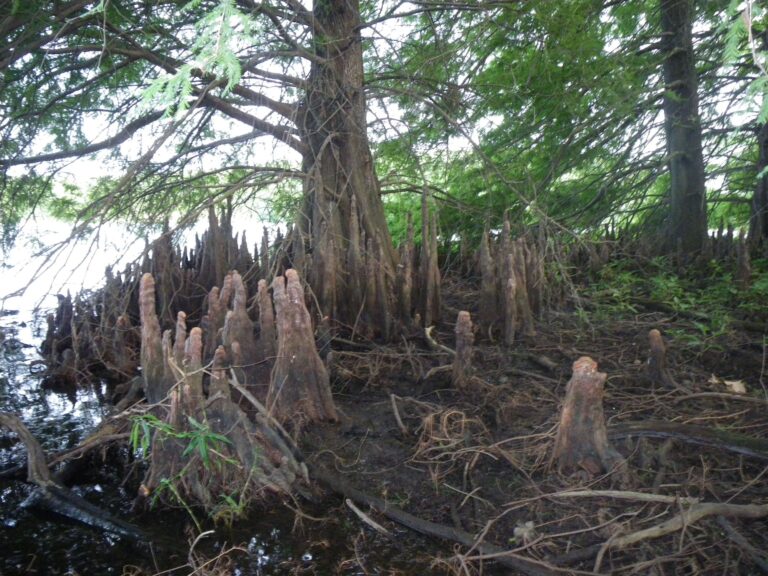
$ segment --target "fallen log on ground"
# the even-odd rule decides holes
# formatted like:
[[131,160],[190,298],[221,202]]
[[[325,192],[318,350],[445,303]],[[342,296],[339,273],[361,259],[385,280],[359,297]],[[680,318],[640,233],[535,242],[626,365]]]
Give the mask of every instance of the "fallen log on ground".
[[0,413],[0,424],[18,435],[27,449],[28,471],[28,481],[38,486],[23,505],[30,506],[38,506],[81,523],[103,530],[115,533],[134,540],[145,540],[144,536],[140,529],[128,523],[113,517],[105,511],[85,500],[54,481],[46,462],[45,455],[40,444],[17,416],[6,413]]

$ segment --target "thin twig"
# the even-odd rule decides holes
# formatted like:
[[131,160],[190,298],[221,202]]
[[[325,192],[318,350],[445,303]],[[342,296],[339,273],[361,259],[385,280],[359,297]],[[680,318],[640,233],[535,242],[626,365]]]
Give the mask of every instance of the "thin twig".
[[348,498],[344,499],[346,504],[361,520],[375,530],[389,537],[391,536],[390,532],[385,528],[379,524],[361,510]]

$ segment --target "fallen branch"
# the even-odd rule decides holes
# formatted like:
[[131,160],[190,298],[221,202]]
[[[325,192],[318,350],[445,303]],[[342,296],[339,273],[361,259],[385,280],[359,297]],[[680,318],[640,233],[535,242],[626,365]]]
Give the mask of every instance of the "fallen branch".
[[599,571],[603,555],[609,550],[623,549],[645,540],[658,538],[680,530],[695,523],[704,518],[711,516],[721,516],[756,519],[768,516],[768,504],[758,505],[753,504],[745,505],[721,503],[698,503],[691,506],[672,518],[657,525],[622,536],[618,536],[607,541],[602,547],[596,560],[594,571]]
[[390,532],[357,507],[348,497],[345,501],[346,505],[366,524],[375,530],[388,537],[392,537],[391,536]]
[[599,497],[631,500],[645,502],[650,502],[670,504],[695,504],[699,503],[699,499],[694,497],[689,497],[671,496],[656,494],[629,491],[607,490],[572,490],[552,493],[544,495],[547,497],[558,498]]
[[471,548],[485,555],[494,555],[496,561],[505,566],[519,571],[530,576],[553,576],[562,570],[543,562],[531,559],[506,551],[499,547],[483,542],[478,543],[473,535],[452,527],[431,522],[412,515],[394,506],[390,503],[380,498],[366,494],[352,487],[342,479],[317,466],[311,466],[311,476],[332,491],[360,504],[368,505],[395,522],[425,535],[455,542]]
[[394,394],[390,394],[390,398],[391,404],[396,421],[401,432],[405,436],[409,436],[409,431],[403,422],[400,415],[397,405],[396,401],[396,397]]
[[144,536],[138,528],[113,517],[103,510],[95,506],[54,481],[47,465],[45,455],[40,444],[17,416],[0,412],[0,425],[4,426],[18,435],[27,449],[28,471],[28,481],[37,485],[37,488],[26,501],[27,506],[38,505],[58,514],[93,527],[112,532],[137,540],[143,540]]
[[768,560],[763,553],[754,546],[739,532],[732,525],[724,516],[719,516],[717,519],[718,524],[723,528],[728,538],[740,547],[764,573],[768,574]]
[[434,326],[430,326],[424,329],[424,336],[427,343],[430,349],[437,352],[446,353],[452,356],[455,356],[456,352],[452,349],[437,342],[432,335],[432,331],[434,330]]
[[759,404],[764,406],[768,406],[768,402],[766,400],[745,395],[716,392],[699,392],[676,397],[670,401],[675,404],[683,401],[701,398],[715,398]]
[[648,421],[650,422],[621,423],[608,429],[608,437],[612,439],[630,436],[640,436],[666,438],[672,438],[694,444],[714,447],[745,455],[762,460],[768,460],[768,440],[717,429],[671,422]]

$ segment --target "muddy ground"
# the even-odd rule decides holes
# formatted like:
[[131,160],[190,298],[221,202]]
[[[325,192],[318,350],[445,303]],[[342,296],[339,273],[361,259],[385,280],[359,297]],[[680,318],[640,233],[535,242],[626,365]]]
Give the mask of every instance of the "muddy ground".
[[[509,558],[524,557],[544,573],[659,574],[749,574],[767,570],[764,550],[768,549],[767,510],[757,520],[714,514],[659,535],[649,532],[636,541],[622,543],[621,538],[665,523],[689,507],[675,498],[696,498],[703,502],[766,505],[768,457],[764,440],[753,452],[745,453],[734,435],[734,443],[652,433],[656,422],[723,430],[759,439],[768,437],[765,349],[762,335],[735,330],[700,347],[678,346],[668,337],[668,365],[678,389],[661,388],[647,377],[648,331],[693,328],[686,319],[644,309],[601,321],[568,309],[549,313],[537,325],[537,337],[509,349],[478,333],[473,360],[476,377],[471,391],[462,394],[451,387],[451,372],[439,369],[453,360],[448,352],[434,352],[421,334],[413,334],[394,347],[371,344],[368,350],[339,343],[334,354],[334,396],[343,419],[340,425],[313,426],[302,439],[302,447],[311,465],[323,467],[359,489],[423,519],[471,533],[478,541],[507,549]],[[574,360],[584,355],[592,357],[607,375],[604,404],[610,440],[627,462],[626,472],[614,471],[594,478],[582,472],[562,474],[550,463],[559,411]],[[392,569],[385,564],[366,565],[364,553],[356,555],[360,573],[424,573],[429,570],[459,573],[511,573],[478,550],[433,540],[415,552],[409,544],[420,539],[372,508],[361,510],[388,532],[379,532],[340,507],[337,522],[358,521],[367,542],[392,547]],[[476,294],[463,283],[446,288],[447,320],[460,309],[472,309]],[[453,347],[453,327],[446,322],[432,335],[438,343]],[[579,490],[622,491],[565,496],[552,494]],[[647,430],[641,435],[627,435],[629,422]],[[745,386],[747,394],[738,394],[739,382]],[[645,501],[638,492],[657,496]]]

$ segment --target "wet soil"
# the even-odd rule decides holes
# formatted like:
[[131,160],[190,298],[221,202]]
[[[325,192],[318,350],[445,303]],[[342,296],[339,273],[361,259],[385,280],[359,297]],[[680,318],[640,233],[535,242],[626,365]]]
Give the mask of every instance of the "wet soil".
[[[559,498],[550,494],[576,489],[617,490],[744,504],[765,504],[768,493],[765,482],[767,458],[745,457],[724,446],[706,446],[679,439],[618,435],[628,423],[668,422],[711,428],[763,439],[768,438],[768,397],[764,339],[761,334],[733,331],[695,347],[668,338],[670,371],[682,389],[661,389],[647,378],[648,333],[651,328],[696,332],[696,327],[680,318],[646,311],[608,318],[590,318],[565,310],[547,314],[539,323],[537,338],[508,349],[478,333],[474,355],[475,387],[465,394],[452,389],[449,371],[434,370],[452,361],[450,354],[433,352],[419,334],[399,346],[335,351],[335,400],[343,417],[340,425],[314,426],[302,441],[307,458],[370,494],[422,518],[475,534],[477,539],[548,564],[548,569],[605,573],[696,574],[751,573],[760,563],[743,543],[764,551],[768,545],[768,523],[764,517],[754,520],[724,519],[734,533],[724,537],[724,529],[715,519],[621,550],[610,551],[596,564],[599,548],[609,540],[665,521],[680,511],[673,506],[612,497]],[[559,411],[574,360],[590,355],[608,375],[604,401],[608,429],[617,431],[612,443],[628,463],[627,473],[591,478],[584,474],[561,475],[549,464]],[[451,542],[435,542],[416,563],[456,574],[510,572]],[[462,284],[449,286],[446,299],[455,319],[458,309],[472,309],[473,293]],[[453,346],[453,327],[445,322],[433,335],[442,345]],[[378,512],[369,510],[373,519],[392,531],[398,527]],[[747,393],[741,396],[731,393],[734,380],[744,383]]]

